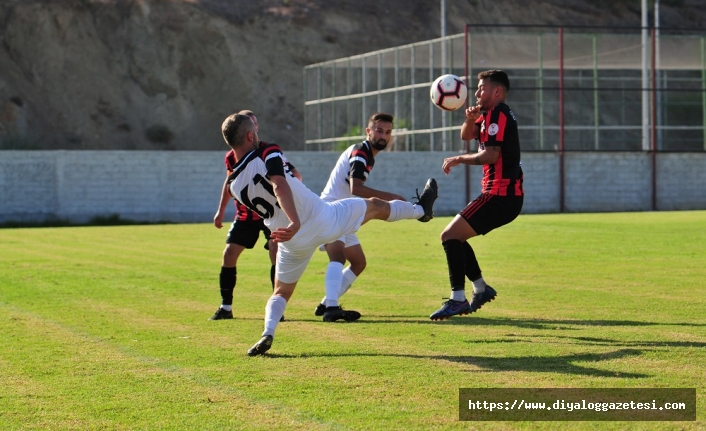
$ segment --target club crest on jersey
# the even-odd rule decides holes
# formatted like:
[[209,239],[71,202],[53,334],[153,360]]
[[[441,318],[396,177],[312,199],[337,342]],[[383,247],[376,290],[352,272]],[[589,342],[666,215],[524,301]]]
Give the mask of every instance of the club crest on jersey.
[[488,134],[491,136],[493,136],[497,134],[499,130],[499,126],[495,123],[493,123],[489,125],[488,130]]

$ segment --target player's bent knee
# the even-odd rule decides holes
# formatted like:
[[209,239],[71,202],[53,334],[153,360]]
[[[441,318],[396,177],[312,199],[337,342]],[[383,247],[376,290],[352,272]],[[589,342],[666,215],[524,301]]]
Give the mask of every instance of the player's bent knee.
[[457,216],[442,232],[440,236],[440,239],[442,243],[448,240],[457,239],[455,240],[465,241],[477,235],[474,230],[466,220]]
[[223,252],[223,261],[229,263],[235,264],[239,256],[242,252],[244,248],[235,244],[228,244],[225,248]]
[[289,301],[295,289],[296,283],[290,284],[292,283],[282,283],[276,280],[275,287],[273,293],[273,295],[279,296],[283,297],[286,301]]
[[366,260],[364,259],[361,261],[351,262],[351,270],[354,274],[359,275],[366,268],[367,264]]

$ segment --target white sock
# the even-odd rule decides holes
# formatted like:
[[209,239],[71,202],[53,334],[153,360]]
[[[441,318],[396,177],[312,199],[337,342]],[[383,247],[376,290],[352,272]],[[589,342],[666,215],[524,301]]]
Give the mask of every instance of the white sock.
[[352,272],[350,265],[343,270],[342,275],[342,281],[341,288],[339,292],[339,298],[344,295],[351,286],[355,281],[357,277],[353,271]]
[[333,307],[338,306],[339,291],[340,291],[342,283],[342,278],[343,264],[339,262],[329,262],[325,277],[325,289],[326,295],[324,304],[328,307]]
[[267,302],[265,310],[265,329],[262,335],[269,335],[274,336],[275,330],[283,315],[287,304],[287,302],[283,297],[276,295],[272,295]]
[[474,281],[472,281],[474,293],[478,294],[484,292],[487,285],[483,278],[481,276],[480,278]]
[[450,299],[456,301],[466,301],[465,290],[458,290],[456,291],[451,291]]
[[232,305],[225,305],[223,304],[219,307],[226,311],[232,311]]
[[412,203],[399,200],[394,200],[389,202],[390,208],[390,215],[386,221],[391,222],[406,219],[417,219],[424,216],[424,209],[419,205],[412,204]]

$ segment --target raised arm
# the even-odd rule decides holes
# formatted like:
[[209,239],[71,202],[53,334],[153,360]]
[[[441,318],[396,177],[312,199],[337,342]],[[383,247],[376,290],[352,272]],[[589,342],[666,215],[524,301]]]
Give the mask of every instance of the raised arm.
[[479,126],[474,122],[480,117],[481,113],[479,106],[471,106],[465,110],[465,114],[466,118],[461,128],[461,140],[470,140],[475,139],[479,137]]
[[452,167],[462,164],[471,165],[483,165],[496,163],[501,154],[501,146],[487,146],[482,150],[473,154],[464,154],[443,159],[442,170],[448,175]]
[[289,240],[297,233],[301,226],[291,189],[287,183],[286,178],[282,175],[272,175],[270,179],[272,181],[274,194],[282,210],[290,221],[290,224],[285,228],[279,228],[271,233],[271,238],[276,242],[284,242]]

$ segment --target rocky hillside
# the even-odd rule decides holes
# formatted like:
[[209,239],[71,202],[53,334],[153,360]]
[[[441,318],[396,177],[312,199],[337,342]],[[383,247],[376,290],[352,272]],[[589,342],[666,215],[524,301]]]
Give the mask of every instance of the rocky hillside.
[[[262,139],[280,143],[291,149],[303,149],[303,99],[302,68],[307,64],[438,37],[440,14],[437,0],[21,0],[0,0],[0,149],[150,149],[205,150],[224,149],[219,127],[224,117],[235,110],[250,108],[259,113]],[[641,0],[446,0],[448,17],[447,34],[461,33],[466,22],[487,23],[639,26]],[[662,0],[661,18],[662,26],[706,27],[704,0]]]

